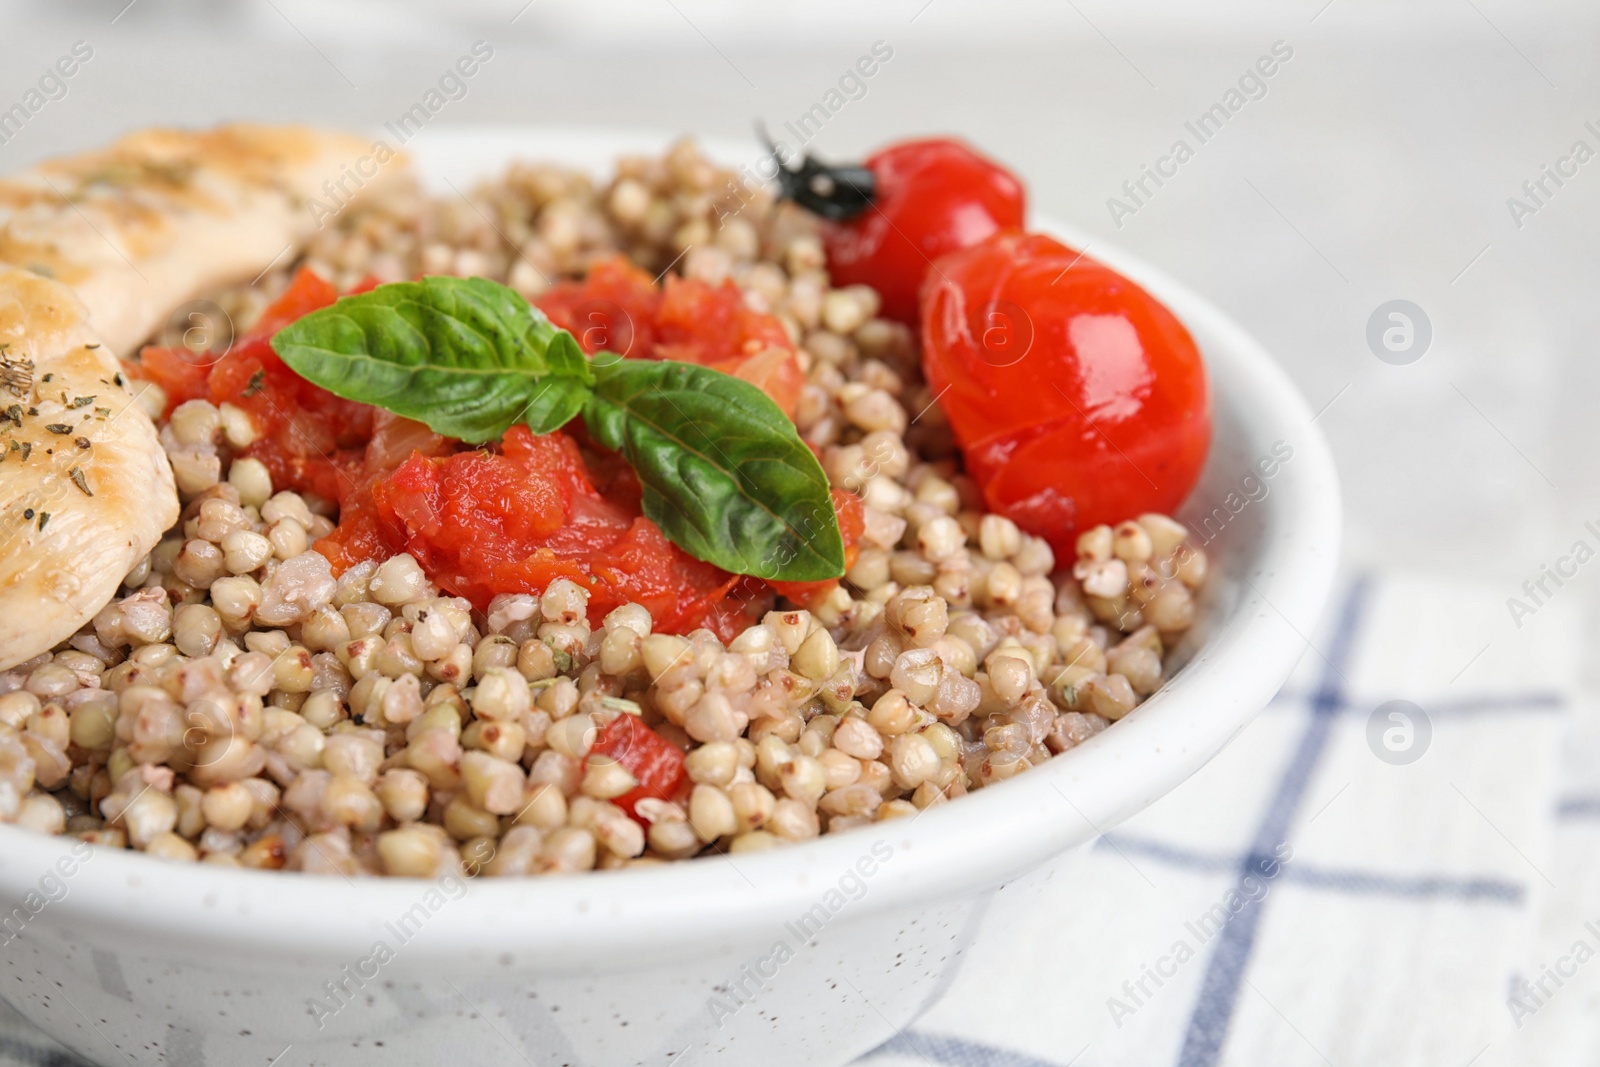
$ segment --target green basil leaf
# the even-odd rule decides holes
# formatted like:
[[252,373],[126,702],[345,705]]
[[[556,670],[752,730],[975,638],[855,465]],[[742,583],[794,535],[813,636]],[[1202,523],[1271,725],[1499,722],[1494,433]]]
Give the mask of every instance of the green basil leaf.
[[534,434],[545,434],[559,429],[581,413],[591,392],[591,387],[576,378],[550,377],[539,383],[522,414],[522,419]]
[[424,423],[438,433],[476,444],[495,439],[516,422],[527,421],[534,433],[551,432],[579,412],[594,378],[588,363],[569,333],[558,330],[516,291],[484,278],[426,277],[418,281],[387,284],[310,313],[279,331],[272,339],[273,348],[293,371],[345,399],[368,403]]
[[[557,376],[578,378],[592,387],[594,380],[588,357],[584,354],[577,341],[570,332],[556,328],[545,319],[545,323],[555,332],[546,351],[545,355],[551,369],[550,373]],[[533,312],[543,318],[543,313],[534,307]]]
[[595,388],[584,410],[586,426],[596,442],[621,452],[640,477],[644,513],[675,543],[694,556],[735,573],[782,581],[813,581],[838,578],[845,572],[844,549],[826,475],[794,426],[766,394],[746,381],[693,364],[669,361],[621,360],[595,367]]

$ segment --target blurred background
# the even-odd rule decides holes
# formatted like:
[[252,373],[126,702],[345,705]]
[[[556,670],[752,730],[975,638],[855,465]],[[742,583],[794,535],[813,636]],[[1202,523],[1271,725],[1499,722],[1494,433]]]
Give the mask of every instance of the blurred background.
[[[495,57],[433,121],[441,126],[528,123],[748,137],[757,118],[780,136],[879,41],[893,51],[861,95],[837,109],[807,148],[834,159],[858,158],[888,140],[930,131],[962,134],[1026,178],[1035,208],[1137,253],[1220,305],[1270,350],[1296,381],[1333,445],[1346,497],[1346,570],[1433,584],[1388,586],[1385,637],[1427,645],[1439,626],[1436,655],[1400,656],[1371,700],[1447,686],[1558,688],[1565,708],[1585,709],[1595,680],[1586,621],[1600,594],[1600,565],[1558,588],[1559,609],[1517,619],[1509,602],[1600,522],[1600,448],[1596,448],[1600,269],[1600,9],[1590,0],[1229,0],[1182,2],[902,0],[741,3],[734,0],[458,0],[442,4],[348,0],[105,0],[28,4],[7,0],[0,44],[0,110],[22,97],[56,58],[84,41],[94,52],[57,98],[0,144],[0,171],[92,146],[148,123],[205,124],[227,119],[297,120],[375,130],[410,107],[475,40],[489,43]],[[1550,727],[1538,755],[1512,745],[1494,787],[1511,804],[1538,783],[1532,818],[1565,804],[1582,814],[1589,744],[1581,727]],[[1517,876],[1541,893],[1557,884],[1579,905],[1587,882],[1560,873],[1492,806],[1476,841],[1466,855],[1536,855]],[[1532,917],[1490,967],[1480,956],[1487,999],[1450,1006],[1463,1015],[1496,1013],[1516,974],[1537,973],[1541,958]],[[1581,1062],[1592,1047],[1566,1033],[1536,1051],[1502,1041],[1486,1062]],[[1420,343],[1381,359],[1368,328],[1403,299]],[[1303,1044],[1286,1037],[1270,1062],[1337,1062],[1338,1022]],[[1392,1057],[1378,1040],[1365,1062],[1468,1063],[1479,1040]],[[1175,1038],[1152,1036],[1139,1048],[1179,1049],[1194,1064],[1189,1001],[1172,998]],[[1203,144],[1187,128],[1233,90],[1245,101]],[[1196,149],[1172,177],[1128,191],[1181,138]],[[950,1063],[1067,1064],[1079,1047],[1047,1049],[1036,1036],[1031,1059],[938,1059]],[[1210,770],[1184,788],[1199,811],[1223,797]],[[1076,987],[1105,1031],[1104,982]],[[1084,1063],[1126,1063],[1110,1035]],[[1303,986],[1282,1000],[1284,1023],[1317,991]],[[1553,789],[1560,747],[1578,792]],[[1267,55],[1278,59],[1272,76],[1240,82]],[[1404,822],[1409,810],[1378,808],[1370,817]],[[1425,588],[1411,617],[1401,588]],[[1338,793],[1330,781],[1305,814]],[[1543,842],[1560,853],[1559,829]]]

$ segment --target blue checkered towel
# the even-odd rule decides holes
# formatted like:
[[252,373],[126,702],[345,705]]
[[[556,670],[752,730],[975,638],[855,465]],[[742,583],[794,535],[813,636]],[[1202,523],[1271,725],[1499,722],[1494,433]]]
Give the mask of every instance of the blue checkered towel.
[[[1505,611],[1504,591],[1441,578],[1384,576],[1348,584],[1285,691],[1215,760],[1181,788],[1104,837],[1085,859],[1053,878],[1031,937],[978,943],[959,978],[921,1021],[862,1061],[870,1067],[1102,1067],[1106,1065],[1422,1067],[1592,1063],[1600,1041],[1600,961],[1589,975],[1569,957],[1581,937],[1600,947],[1600,785],[1580,793],[1561,784],[1563,741],[1572,781],[1600,761],[1600,730],[1572,713],[1577,705],[1576,605],[1551,602],[1551,613],[1518,630]],[[1563,988],[1544,975],[1565,958]]]
[[[1600,785],[1577,786],[1600,761],[1600,722],[1577,711],[1577,606],[1553,601],[1518,629],[1506,614],[1503,591],[1441,578],[1385,575],[1348,584],[1285,691],[1215,761],[1168,797],[1115,830],[1047,882],[1033,930],[979,939],[959,976],[915,1028],[886,1036],[864,1067],[1106,1067],[1110,1065],[1420,1067],[1589,1064],[1600,1045],[1600,962],[1582,963],[1576,944],[1600,945]],[[13,1017],[0,1018],[0,1066],[78,1067],[41,1035]]]

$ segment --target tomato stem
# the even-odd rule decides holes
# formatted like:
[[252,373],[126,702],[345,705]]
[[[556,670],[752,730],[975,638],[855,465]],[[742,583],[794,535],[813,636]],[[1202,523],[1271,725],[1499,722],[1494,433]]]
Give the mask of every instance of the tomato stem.
[[776,179],[780,188],[780,196],[830,221],[842,222],[859,215],[872,205],[876,192],[876,178],[871,170],[859,163],[827,164],[808,154],[802,157],[796,168],[786,166],[777,146],[769,136],[763,124],[758,123],[757,132],[760,139],[768,147],[776,166]]

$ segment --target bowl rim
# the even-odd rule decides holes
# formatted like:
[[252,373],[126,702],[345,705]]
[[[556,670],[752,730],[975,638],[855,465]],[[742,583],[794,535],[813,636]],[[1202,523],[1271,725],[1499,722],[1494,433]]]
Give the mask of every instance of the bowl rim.
[[[1341,499],[1331,453],[1305,402],[1266,351],[1213,305],[1154,267],[1082,230],[1036,215],[1031,225],[1087,252],[1152,291],[1198,336],[1203,335],[1214,400],[1224,393],[1253,417],[1244,432],[1251,442],[1293,438],[1295,462],[1261,502],[1262,544],[1233,600],[1190,662],[1135,712],[1066,756],[917,816],[772,851],[620,871],[521,879],[479,879],[460,891],[472,906],[437,908],[406,958],[412,963],[533,951],[548,969],[593,966],[596,945],[625,946],[633,963],[767,930],[776,933],[797,917],[841,898],[855,917],[984,892],[1066,850],[1092,842],[1107,827],[1147,805],[1199,769],[1268,703],[1300,658],[1333,584],[1341,529]],[[389,922],[414,910],[439,885],[425,880],[285,874],[167,863],[131,852],[96,849],[34,920],[111,943],[144,944],[159,938],[170,949],[251,951],[262,966],[364,957]],[[672,140],[666,135],[521,126],[461,127],[428,135],[423,157],[508,159],[528,153],[584,163]],[[73,841],[0,825],[0,894],[20,902],[48,869],[71,858]],[[740,148],[709,138],[703,141],[718,158],[737,159]]]

